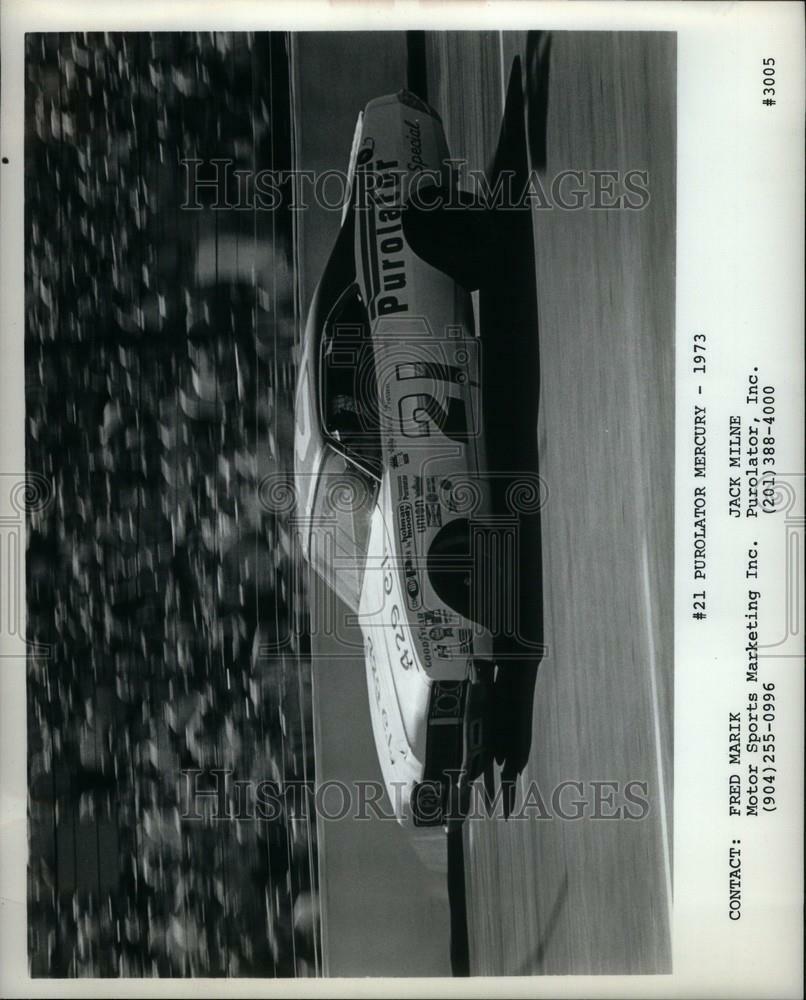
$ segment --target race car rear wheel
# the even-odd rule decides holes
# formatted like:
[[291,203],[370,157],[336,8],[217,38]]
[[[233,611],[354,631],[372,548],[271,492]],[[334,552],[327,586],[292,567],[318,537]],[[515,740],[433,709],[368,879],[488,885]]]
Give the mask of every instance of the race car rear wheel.
[[407,242],[416,255],[447,275],[470,291],[478,289],[489,272],[494,254],[494,239],[493,214],[473,201],[467,193],[434,185],[420,185],[416,198],[403,209],[403,229]]

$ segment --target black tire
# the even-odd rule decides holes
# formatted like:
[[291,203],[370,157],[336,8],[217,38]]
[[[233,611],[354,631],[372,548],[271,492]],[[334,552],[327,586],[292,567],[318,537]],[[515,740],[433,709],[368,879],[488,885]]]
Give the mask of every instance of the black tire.
[[532,738],[532,712],[524,712],[524,706],[532,706],[538,667],[534,663],[517,661],[499,667],[493,690],[494,708],[494,750],[497,763],[504,765],[506,778],[514,778],[523,770],[529,758]]
[[403,211],[403,228],[405,237],[411,248],[420,258],[452,278],[469,291],[476,290],[483,284],[495,257],[495,231],[492,212],[477,205],[466,192],[453,191],[434,184],[420,186],[413,201],[406,205]]
[[430,582],[440,599],[458,614],[467,619],[474,620],[472,602],[472,562],[470,521],[461,518],[452,521],[445,525],[436,536],[429,551],[427,563]]

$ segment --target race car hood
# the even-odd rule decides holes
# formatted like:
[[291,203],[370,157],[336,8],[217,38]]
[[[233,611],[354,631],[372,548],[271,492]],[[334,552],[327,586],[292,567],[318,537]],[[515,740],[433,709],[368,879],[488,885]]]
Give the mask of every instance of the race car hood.
[[394,551],[386,530],[383,498],[387,490],[382,489],[380,502],[373,513],[368,556],[359,609],[359,621],[364,638],[369,704],[374,739],[385,782],[398,817],[407,809],[411,783],[422,780],[425,755],[430,680],[423,671],[405,616],[405,602],[399,586],[399,574],[392,570]]

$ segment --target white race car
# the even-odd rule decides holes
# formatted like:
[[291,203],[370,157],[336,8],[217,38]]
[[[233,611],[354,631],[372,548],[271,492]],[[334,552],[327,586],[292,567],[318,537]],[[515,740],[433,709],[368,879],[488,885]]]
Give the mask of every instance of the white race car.
[[432,826],[462,819],[471,785],[490,759],[494,638],[485,620],[483,585],[479,572],[479,530],[491,513],[481,420],[480,354],[470,291],[473,254],[434,238],[428,207],[453,184],[447,143],[439,115],[413,94],[404,91],[369,102],[357,125],[349,171],[349,196],[338,237],[314,296],[307,323],[296,400],[295,476],[304,555],[312,568],[351,610],[363,635],[371,720],[381,769],[398,820],[405,825]]

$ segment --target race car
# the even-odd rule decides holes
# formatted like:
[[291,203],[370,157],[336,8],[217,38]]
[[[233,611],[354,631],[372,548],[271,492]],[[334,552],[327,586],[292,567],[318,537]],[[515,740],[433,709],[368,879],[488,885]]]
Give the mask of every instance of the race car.
[[470,292],[477,278],[477,247],[461,247],[461,234],[468,232],[467,208],[457,194],[445,133],[437,112],[406,90],[371,101],[357,121],[347,178],[348,191],[341,228],[310,305],[299,369],[295,413],[295,472],[298,520],[305,560],[349,610],[362,634],[372,728],[383,777],[398,821],[407,826],[426,827],[462,822],[471,785],[490,760],[494,666],[485,577],[485,531],[491,506],[482,429],[481,359]]

